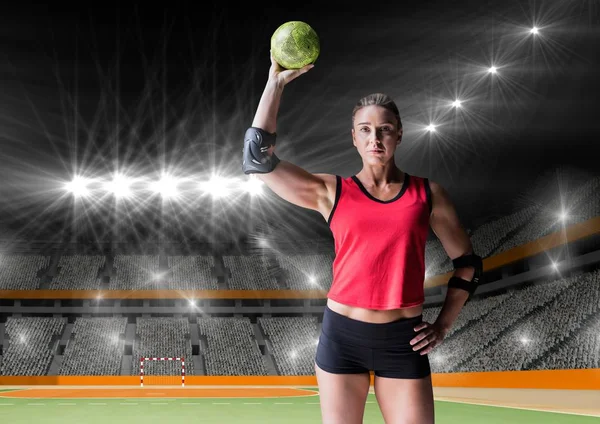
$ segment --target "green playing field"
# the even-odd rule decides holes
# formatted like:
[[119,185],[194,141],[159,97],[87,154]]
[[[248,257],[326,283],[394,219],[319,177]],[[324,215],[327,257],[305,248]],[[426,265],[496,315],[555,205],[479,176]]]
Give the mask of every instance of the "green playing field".
[[[35,398],[23,399],[0,397],[0,423],[13,424],[47,423],[66,424],[97,424],[208,423],[220,424],[237,423],[296,423],[300,424],[321,423],[319,400],[318,396],[309,397],[255,398],[189,398],[145,399],[127,398],[120,399],[84,398],[67,399]],[[441,401],[435,401],[436,424],[498,424],[502,423],[551,424],[590,424],[600,422],[600,418],[560,413],[534,411],[502,407],[483,406]],[[374,395],[370,394],[367,401],[364,420],[365,424],[385,424]],[[7,392],[3,391],[3,395],[8,396]]]

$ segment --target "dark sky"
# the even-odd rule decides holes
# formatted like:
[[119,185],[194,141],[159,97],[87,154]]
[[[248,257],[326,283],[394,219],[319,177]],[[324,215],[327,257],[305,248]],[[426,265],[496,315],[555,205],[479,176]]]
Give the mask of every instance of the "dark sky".
[[[436,180],[448,190],[466,227],[528,205],[530,192],[550,193],[568,183],[573,185],[600,172],[595,151],[600,133],[598,121],[600,14],[596,0],[518,1],[489,2],[428,0],[394,6],[364,2],[351,6],[341,3],[333,12],[300,2],[255,3],[233,6],[233,2],[172,4],[81,2],[43,8],[18,5],[2,11],[0,27],[2,87],[0,123],[0,214],[4,226],[57,230],[49,223],[66,221],[73,202],[57,188],[75,173],[104,178],[117,169],[148,176],[166,168],[182,175],[206,174],[217,168],[222,175],[241,179],[242,135],[251,122],[268,74],[270,36],[279,25],[292,19],[309,23],[320,36],[321,52],[314,69],[286,86],[278,119],[278,156],[310,171],[353,176],[362,166],[350,138],[350,112],[360,97],[375,91],[392,95],[400,110],[406,134],[396,154],[396,164],[406,172]],[[289,213],[301,219],[321,217],[273,198],[277,213]],[[203,206],[196,201],[183,212],[193,226]],[[232,203],[233,215],[245,221],[243,202]],[[465,102],[459,111],[448,106],[458,96]],[[103,217],[106,198],[92,202]],[[439,125],[434,135],[422,130],[430,122]],[[537,36],[527,32],[535,23],[540,28]],[[492,64],[499,68],[495,76],[486,71]],[[145,203],[136,212],[155,207]]]

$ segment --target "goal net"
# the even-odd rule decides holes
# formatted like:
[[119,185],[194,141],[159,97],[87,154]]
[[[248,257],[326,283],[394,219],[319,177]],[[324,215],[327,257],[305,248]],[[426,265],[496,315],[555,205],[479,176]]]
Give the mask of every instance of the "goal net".
[[140,361],[140,383],[142,388],[145,385],[153,385],[170,386],[177,385],[185,386],[185,365],[184,358],[180,357],[142,357]]

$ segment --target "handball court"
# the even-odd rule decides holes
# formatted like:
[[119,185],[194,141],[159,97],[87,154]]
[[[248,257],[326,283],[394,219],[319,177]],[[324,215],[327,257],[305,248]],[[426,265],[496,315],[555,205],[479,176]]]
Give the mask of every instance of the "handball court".
[[[62,386],[0,386],[0,423],[104,423],[110,420],[113,424],[198,422],[203,423],[321,423],[318,387],[262,386],[165,386],[135,387],[113,386]],[[459,424],[492,423],[600,423],[600,390],[503,389],[434,387],[436,415],[436,423]],[[385,424],[371,386],[365,410],[364,424]]]

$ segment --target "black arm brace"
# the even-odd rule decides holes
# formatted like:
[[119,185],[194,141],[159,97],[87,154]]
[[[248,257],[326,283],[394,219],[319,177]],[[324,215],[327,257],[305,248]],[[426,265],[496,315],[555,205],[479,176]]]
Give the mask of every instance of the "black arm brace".
[[251,127],[246,130],[244,138],[243,158],[242,169],[245,174],[262,173],[271,173],[280,161],[274,153],[270,156],[266,153],[268,149],[276,144],[276,133],[269,133],[259,128]]
[[455,276],[451,277],[448,283],[448,288],[458,288],[467,291],[471,295],[474,293],[481,279],[483,272],[483,267],[482,258],[474,253],[469,255],[465,255],[457,258],[452,261],[455,270],[459,268],[468,267],[474,267],[475,272],[472,280],[468,281]]

